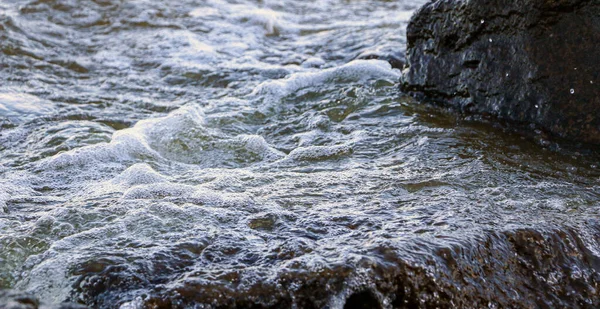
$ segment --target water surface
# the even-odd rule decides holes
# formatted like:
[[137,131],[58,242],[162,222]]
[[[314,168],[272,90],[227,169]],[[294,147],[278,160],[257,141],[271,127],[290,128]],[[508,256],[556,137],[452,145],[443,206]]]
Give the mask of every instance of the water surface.
[[375,1],[230,1],[4,0],[0,2],[0,287],[31,292],[48,305],[68,301],[96,308],[165,308],[272,307],[276,308],[509,307],[600,307],[600,196],[598,156],[586,151],[550,149],[525,137],[409,99],[398,90],[399,70],[377,56],[401,57],[405,44],[405,26],[421,0]]

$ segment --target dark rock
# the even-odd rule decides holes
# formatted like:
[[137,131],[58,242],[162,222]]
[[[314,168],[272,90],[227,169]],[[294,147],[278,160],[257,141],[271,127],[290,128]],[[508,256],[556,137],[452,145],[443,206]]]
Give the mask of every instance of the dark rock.
[[365,51],[356,57],[356,59],[376,59],[386,61],[393,67],[391,68],[403,69],[405,65],[406,61],[404,54],[404,51],[397,51],[382,49],[372,50]]
[[374,309],[381,308],[379,302],[375,296],[371,292],[367,291],[362,291],[364,292],[359,292],[351,295],[346,301],[344,305],[344,309]]
[[556,136],[600,145],[600,0],[524,0],[510,1],[488,0],[436,0],[428,3],[415,13],[407,29],[407,67],[401,81],[401,89],[418,97],[424,97],[456,107],[462,111],[494,116],[500,119],[535,125]]

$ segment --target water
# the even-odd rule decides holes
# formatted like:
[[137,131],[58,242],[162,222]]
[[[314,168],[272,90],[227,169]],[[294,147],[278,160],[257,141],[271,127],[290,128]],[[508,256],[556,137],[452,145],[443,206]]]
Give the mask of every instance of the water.
[[68,301],[96,308],[262,308],[523,307],[600,307],[600,172],[594,151],[562,150],[534,131],[535,142],[499,127],[414,101],[398,91],[399,70],[384,61],[358,59],[403,54],[406,22],[423,1],[228,1],[2,0],[0,8],[0,287],[29,292],[48,305]]

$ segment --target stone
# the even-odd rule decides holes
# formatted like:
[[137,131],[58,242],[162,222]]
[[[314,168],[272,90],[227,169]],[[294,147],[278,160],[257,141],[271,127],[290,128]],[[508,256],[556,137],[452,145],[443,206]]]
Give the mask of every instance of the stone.
[[488,115],[514,123],[531,125],[555,136],[585,143],[600,144],[600,0],[435,0],[427,3],[414,14],[407,28],[407,65],[401,79],[401,90],[414,96],[446,104],[456,108],[463,112]]
[[88,307],[82,305],[71,303],[65,303],[54,305],[47,305],[43,304],[31,293],[8,289],[0,289],[0,309],[84,309]]
[[405,59],[405,51],[403,50],[395,51],[397,50],[390,50],[383,48],[377,48],[379,49],[365,51],[358,55],[355,59],[360,59],[367,60],[374,59],[386,61],[393,67],[391,68],[403,69],[405,65],[406,60]]

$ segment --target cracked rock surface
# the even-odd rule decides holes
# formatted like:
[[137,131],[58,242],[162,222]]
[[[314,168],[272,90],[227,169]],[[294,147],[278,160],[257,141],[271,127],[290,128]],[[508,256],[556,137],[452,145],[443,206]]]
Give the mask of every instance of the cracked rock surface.
[[533,124],[556,136],[592,144],[600,144],[600,0],[519,0],[515,1],[485,0],[437,0],[428,3],[415,13],[407,29],[407,65],[401,81],[401,89],[415,96],[423,97],[448,104],[465,112],[491,115],[503,120],[527,124]]

